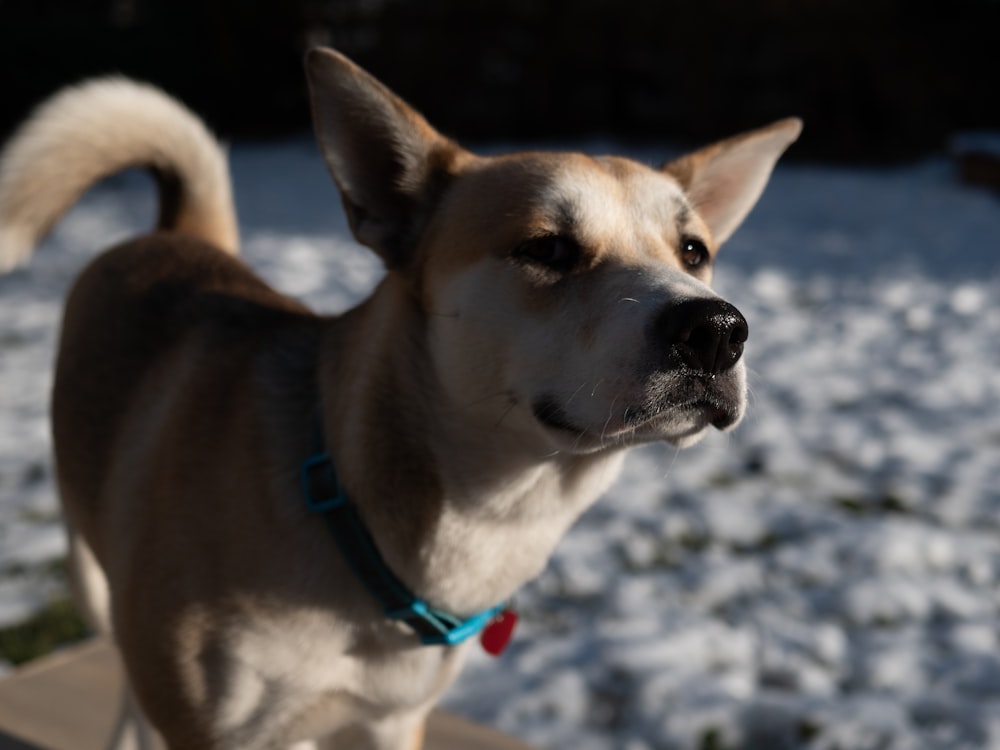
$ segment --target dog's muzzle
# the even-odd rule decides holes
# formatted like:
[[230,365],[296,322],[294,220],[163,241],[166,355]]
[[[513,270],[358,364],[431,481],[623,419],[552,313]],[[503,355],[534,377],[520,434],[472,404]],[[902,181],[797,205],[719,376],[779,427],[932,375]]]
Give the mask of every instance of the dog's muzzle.
[[732,427],[742,419],[745,402],[745,382],[741,360],[748,335],[747,320],[733,305],[717,297],[699,297],[673,301],[659,309],[646,324],[644,351],[633,376],[598,379],[591,392],[592,402],[578,400],[572,411],[568,408],[573,399],[559,396],[550,392],[538,394],[532,401],[532,412],[537,421],[556,434],[573,435],[574,449],[603,445],[609,441],[637,443],[663,439],[678,444],[689,444],[710,425],[722,431]]

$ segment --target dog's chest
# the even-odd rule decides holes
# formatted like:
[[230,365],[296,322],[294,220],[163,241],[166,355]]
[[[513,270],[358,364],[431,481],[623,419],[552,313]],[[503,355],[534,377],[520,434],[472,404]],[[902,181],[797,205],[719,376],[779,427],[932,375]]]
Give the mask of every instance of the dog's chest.
[[227,686],[220,692],[218,718],[227,730],[257,722],[262,712],[297,726],[296,734],[316,737],[367,717],[373,710],[379,714],[410,711],[434,702],[460,668],[466,648],[415,647],[410,635],[402,631],[390,631],[387,639],[360,638],[340,619],[313,612],[258,620],[253,626],[233,635],[229,645],[230,654]]

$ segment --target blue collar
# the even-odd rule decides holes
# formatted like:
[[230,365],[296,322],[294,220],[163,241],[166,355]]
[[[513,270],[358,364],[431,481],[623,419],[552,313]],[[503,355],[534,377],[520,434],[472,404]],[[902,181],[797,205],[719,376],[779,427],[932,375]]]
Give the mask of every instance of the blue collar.
[[354,505],[347,497],[339,482],[333,462],[327,453],[319,452],[302,463],[301,480],[307,510],[323,516],[338,547],[349,565],[368,591],[382,607],[386,618],[404,622],[419,635],[424,645],[456,645],[483,630],[505,608],[500,605],[463,619],[434,608],[411,593],[384,562]]

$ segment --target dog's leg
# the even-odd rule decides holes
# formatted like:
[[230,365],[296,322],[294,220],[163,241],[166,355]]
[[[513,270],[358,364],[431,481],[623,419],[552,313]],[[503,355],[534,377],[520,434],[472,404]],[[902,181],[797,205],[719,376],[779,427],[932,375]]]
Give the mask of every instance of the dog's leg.
[[[82,618],[93,631],[105,636],[112,637],[109,587],[105,576],[90,547],[76,529],[67,520],[68,553],[71,583],[74,598]],[[156,750],[154,731],[140,709],[130,688],[127,684],[122,691],[122,697],[116,721],[107,745],[108,750]]]
[[371,726],[370,730],[372,750],[423,750],[426,716],[421,714],[416,716],[412,715],[391,717]]
[[129,729],[131,724],[130,717],[129,702],[123,692],[123,694],[115,724],[110,738],[106,746],[108,750],[132,750],[133,745],[131,743],[132,738]]
[[102,635],[111,636],[110,595],[107,580],[90,547],[79,533],[67,520],[66,525],[68,540],[68,560],[73,597],[83,620],[91,629]]
[[410,737],[410,750],[422,750],[426,731],[426,720],[421,720],[412,733]]
[[369,728],[371,750],[422,750],[424,744],[425,724],[426,718],[423,714],[416,716],[393,717],[385,719]]
[[[315,750],[343,750],[348,747],[354,750],[422,750],[424,742],[426,714],[422,712],[417,714],[394,715],[363,726],[355,726],[315,742]],[[314,750],[307,744],[303,749],[298,744],[289,750]]]
[[157,750],[157,745],[155,741],[155,731],[141,710],[131,688],[127,688],[124,702],[129,710],[132,723],[135,728],[137,739],[137,750]]
[[156,744],[154,731],[142,713],[130,688],[126,686],[123,691],[118,717],[111,737],[107,745],[107,750],[159,750],[160,745]]

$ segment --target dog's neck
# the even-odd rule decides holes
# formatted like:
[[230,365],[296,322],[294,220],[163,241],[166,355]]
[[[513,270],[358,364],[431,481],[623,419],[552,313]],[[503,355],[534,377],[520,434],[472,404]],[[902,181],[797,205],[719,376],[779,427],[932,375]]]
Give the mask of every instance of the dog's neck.
[[622,451],[584,455],[553,454],[502,425],[483,425],[475,415],[448,402],[435,376],[426,344],[426,321],[402,280],[388,276],[367,302],[333,322],[323,349],[320,371],[325,437],[341,477],[390,568],[418,595],[455,614],[468,614],[509,598],[518,587],[541,571],[557,542],[580,513],[607,488],[619,469]]

